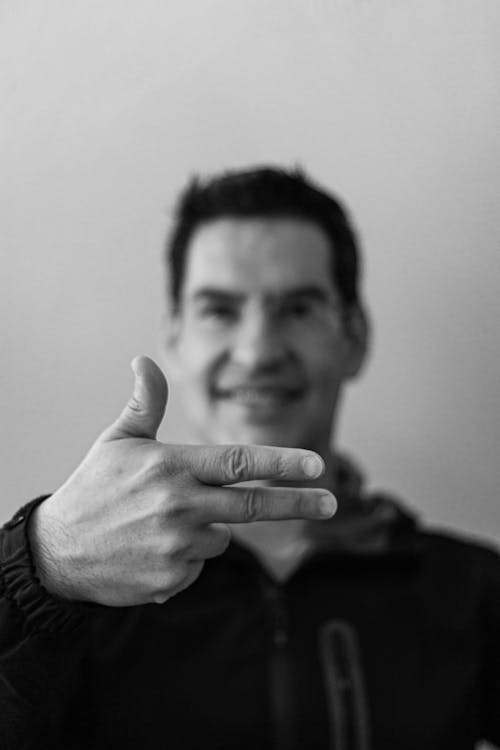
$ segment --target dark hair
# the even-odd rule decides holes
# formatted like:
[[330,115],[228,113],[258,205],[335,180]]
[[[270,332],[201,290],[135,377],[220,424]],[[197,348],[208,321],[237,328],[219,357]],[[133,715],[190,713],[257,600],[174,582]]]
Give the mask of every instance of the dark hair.
[[173,228],[167,241],[167,262],[170,272],[170,290],[174,309],[178,306],[184,275],[188,245],[194,232],[202,224],[219,218],[288,217],[311,221],[321,228],[329,239],[332,252],[332,277],[337,286],[344,303],[348,307],[358,304],[358,290],[359,254],[356,236],[346,211],[337,199],[318,187],[299,169],[287,170],[267,166],[243,170],[227,171],[205,180],[194,177],[180,196],[176,209]]

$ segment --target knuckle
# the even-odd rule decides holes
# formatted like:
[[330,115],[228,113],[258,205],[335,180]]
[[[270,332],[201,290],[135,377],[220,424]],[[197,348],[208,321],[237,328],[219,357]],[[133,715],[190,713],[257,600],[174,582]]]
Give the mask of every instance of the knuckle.
[[183,536],[173,533],[165,537],[162,556],[165,569],[170,572],[173,563],[178,563],[190,556],[191,549],[191,545],[189,540]]
[[172,597],[188,588],[200,575],[204,566],[204,561],[196,561],[178,565],[162,578],[154,588],[151,593],[151,601],[155,603],[162,604]]
[[252,467],[251,453],[246,446],[232,446],[226,450],[222,458],[227,474],[232,482],[243,481],[248,477]]
[[127,405],[127,410],[135,414],[143,414],[143,406],[139,400],[138,400],[134,394],[129,399]]
[[166,453],[164,445],[160,444],[148,445],[148,449],[145,470],[151,475],[154,480],[159,480],[163,482],[173,478],[179,474],[181,470],[178,459],[170,452]]
[[182,586],[185,581],[188,574],[188,568],[184,565],[179,565],[171,573],[168,578],[168,586],[170,590],[174,590],[180,586]]
[[161,494],[158,500],[158,505],[157,512],[167,521],[174,519],[181,515],[185,509],[185,500],[182,495],[174,489],[169,489]]
[[168,464],[164,456],[160,454],[159,455],[153,454],[151,458],[151,462],[149,470],[152,475],[154,480],[160,481],[165,480],[165,478],[169,476],[169,469]]
[[280,453],[276,453],[273,457],[273,470],[276,478],[287,478],[289,470],[287,462],[284,456]]
[[162,590],[152,596],[152,603],[159,604],[161,605],[166,603],[171,597],[171,594],[166,592],[162,589]]
[[247,487],[245,491],[243,499],[243,511],[244,521],[249,522],[258,520],[263,516],[264,506],[264,499],[260,488],[254,487]]
[[182,565],[177,566],[168,570],[162,578],[158,582],[153,591],[153,597],[162,597],[163,599],[172,595],[178,587],[182,586],[187,576],[188,571],[186,567]]
[[205,561],[201,560],[202,561],[196,561],[192,563],[191,564],[193,574],[196,578],[200,575],[203,570],[205,565]]
[[308,496],[303,493],[299,493],[295,501],[293,511],[295,516],[300,518],[305,517],[310,517],[312,508],[312,499]]
[[142,474],[150,481],[156,481],[161,478],[164,467],[164,457],[156,448],[156,446],[148,446],[148,450],[142,457],[142,461],[140,469]]

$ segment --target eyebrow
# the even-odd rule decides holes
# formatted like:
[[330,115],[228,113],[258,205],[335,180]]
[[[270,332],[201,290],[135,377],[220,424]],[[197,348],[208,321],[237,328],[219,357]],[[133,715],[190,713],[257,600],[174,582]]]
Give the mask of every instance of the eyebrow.
[[203,287],[193,292],[192,298],[194,301],[217,300],[239,303],[244,299],[244,295],[225,289],[213,287]]
[[[309,299],[314,301],[325,302],[329,301],[330,296],[325,288],[315,285],[305,285],[285,290],[277,294],[270,293],[266,296],[277,298],[286,299]],[[210,286],[202,287],[195,291],[192,297],[193,301],[217,300],[235,303],[242,302],[245,298],[245,294],[226,289]]]

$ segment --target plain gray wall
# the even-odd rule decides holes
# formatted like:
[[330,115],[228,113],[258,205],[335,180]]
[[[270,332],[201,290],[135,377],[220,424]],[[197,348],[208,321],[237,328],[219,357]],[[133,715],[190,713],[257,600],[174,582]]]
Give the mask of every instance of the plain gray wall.
[[[428,520],[500,541],[499,481],[500,415],[500,246],[499,63],[500,3],[496,0],[342,0],[160,1],[34,0],[0,5],[0,48],[2,131],[1,381],[2,463],[1,521],[32,496],[55,489],[79,461],[96,434],[118,414],[131,389],[130,359],[141,351],[156,357],[163,304],[162,246],[176,192],[193,172],[267,161],[303,164],[312,174],[345,198],[358,223],[366,255],[366,297],[374,318],[374,353],[362,381],[352,387],[342,414],[340,443],[360,458],[372,484],[398,492]],[[160,436],[168,440],[187,438],[175,392]]]

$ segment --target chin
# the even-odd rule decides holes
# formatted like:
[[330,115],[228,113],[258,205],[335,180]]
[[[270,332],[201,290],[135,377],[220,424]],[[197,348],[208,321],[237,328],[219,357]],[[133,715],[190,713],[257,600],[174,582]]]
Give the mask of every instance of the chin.
[[223,442],[228,443],[250,444],[289,447],[301,447],[302,441],[298,435],[294,435],[290,430],[285,430],[277,428],[274,429],[270,427],[243,426],[220,432],[225,436]]

